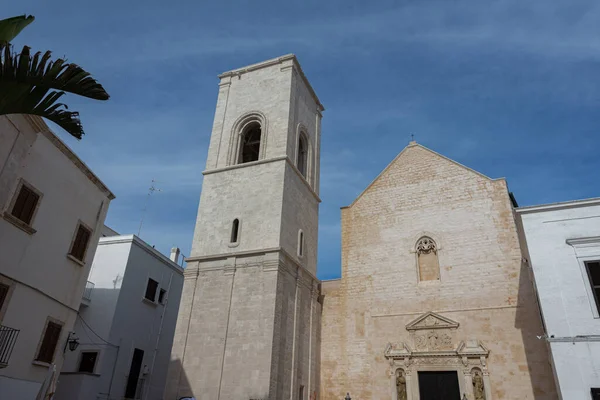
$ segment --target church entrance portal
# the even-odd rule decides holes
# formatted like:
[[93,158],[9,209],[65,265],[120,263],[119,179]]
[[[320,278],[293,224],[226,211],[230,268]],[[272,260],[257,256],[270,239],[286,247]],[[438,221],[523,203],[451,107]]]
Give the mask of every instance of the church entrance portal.
[[418,376],[420,400],[460,400],[460,392],[457,371],[419,371]]

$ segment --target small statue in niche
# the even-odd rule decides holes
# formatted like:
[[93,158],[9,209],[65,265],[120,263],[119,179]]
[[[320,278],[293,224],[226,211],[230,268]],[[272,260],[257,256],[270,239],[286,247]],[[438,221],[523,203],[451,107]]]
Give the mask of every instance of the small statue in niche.
[[475,400],[486,400],[485,396],[484,385],[482,374],[479,370],[474,370],[473,372],[473,376],[472,380],[473,384],[473,388],[474,396]]
[[407,400],[406,379],[405,374],[403,370],[399,369],[396,374],[397,399],[398,400]]

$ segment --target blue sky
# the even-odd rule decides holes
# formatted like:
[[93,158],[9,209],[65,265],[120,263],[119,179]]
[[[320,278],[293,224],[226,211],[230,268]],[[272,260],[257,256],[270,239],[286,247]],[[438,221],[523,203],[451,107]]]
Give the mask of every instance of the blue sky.
[[94,74],[112,96],[110,101],[102,103],[70,96],[66,99],[71,108],[80,111],[87,135],[79,142],[54,129],[118,196],[110,208],[107,224],[121,233],[137,233],[146,194],[153,178],[162,191],[151,198],[141,237],[165,253],[175,244],[189,254],[217,92],[217,73],[288,53],[295,53],[326,109],[323,117],[319,259],[319,277],[325,279],[340,275],[340,242],[339,207],[349,204],[409,141],[412,132],[418,142],[491,177],[506,177],[521,206],[600,196],[600,131],[600,3],[596,1],[563,0],[501,1],[307,1],[127,1],[23,0],[2,6],[2,18],[25,13],[36,15],[36,21],[17,38],[15,45],[29,44],[35,50],[53,50],[55,56],[65,55]]

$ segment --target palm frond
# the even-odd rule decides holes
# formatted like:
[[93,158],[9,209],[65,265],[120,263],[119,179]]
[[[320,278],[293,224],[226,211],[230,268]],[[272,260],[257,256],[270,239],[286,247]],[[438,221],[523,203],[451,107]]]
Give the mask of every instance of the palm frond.
[[68,63],[63,59],[51,60],[51,52],[38,52],[31,56],[30,47],[24,46],[20,54],[13,53],[9,45],[0,51],[0,115],[7,114],[30,114],[42,116],[56,123],[76,138],[80,139],[84,133],[78,113],[69,111],[66,104],[56,102],[67,92],[98,100],[106,100],[110,97],[101,84],[91,77],[90,73],[75,64]]
[[26,27],[34,21],[35,17],[30,15],[23,15],[0,20],[0,47],[10,42]]

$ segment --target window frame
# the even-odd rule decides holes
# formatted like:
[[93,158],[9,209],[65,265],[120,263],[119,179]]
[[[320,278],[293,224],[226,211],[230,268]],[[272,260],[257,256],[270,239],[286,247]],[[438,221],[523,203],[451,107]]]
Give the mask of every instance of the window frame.
[[167,290],[163,288],[159,288],[159,293],[157,301],[159,304],[164,305],[166,304],[167,296]]
[[265,115],[261,111],[254,110],[241,115],[233,125],[230,135],[231,135],[232,140],[230,140],[227,158],[227,166],[240,165],[244,165],[240,161],[240,155],[242,147],[242,136],[250,124],[254,123],[259,123],[261,130],[261,134],[259,156],[258,161],[263,160],[266,153],[266,146],[268,139],[268,121]]
[[[228,247],[236,247],[240,244],[242,227],[242,219],[240,218],[234,218],[230,225],[229,236]],[[234,224],[236,220],[238,221],[237,232],[237,241],[233,242],[231,241],[233,238],[233,232]]]
[[[417,280],[416,281],[418,285],[437,285],[442,283],[443,279],[442,256],[442,242],[440,237],[436,234],[426,231],[422,231],[417,235],[413,236],[413,245],[410,251],[415,257],[415,272]],[[419,248],[418,250],[419,242],[425,238],[432,240],[435,245],[435,253],[437,257],[438,267],[438,279],[426,280],[421,279],[421,272],[419,260]]]
[[600,281],[598,284],[594,284],[592,277],[592,275],[590,271],[589,264],[598,264],[598,268],[600,269],[600,258],[598,259],[581,260],[585,269],[585,272],[588,278],[587,285],[589,289],[587,294],[591,294],[591,298],[593,302],[592,307],[595,305],[595,314],[593,308],[592,311],[595,315],[595,317],[600,314],[600,296],[596,292],[597,289],[600,289]]
[[[11,195],[11,200],[8,204],[3,213],[4,219],[8,221],[18,228],[29,234],[33,234],[37,232],[33,227],[41,203],[43,198],[43,193],[30,183],[22,178],[19,179]],[[29,223],[28,223],[13,215],[14,207],[23,187],[25,187],[38,196],[38,198],[33,210]]]
[[[52,317],[47,317],[43,330],[41,334],[35,354],[34,359],[31,363],[38,365],[47,366],[51,364],[54,360],[56,356],[56,352],[59,347],[59,344],[63,335],[64,326],[64,322]],[[51,323],[60,326],[60,330],[57,338],[54,347],[50,361],[40,359],[40,355],[46,335],[48,328]]]
[[[302,176],[309,182],[309,166],[310,146],[308,136],[304,130],[301,130],[298,135],[297,141],[296,158],[296,167]],[[305,145],[304,146],[304,156],[301,155],[301,144]],[[300,160],[303,159],[303,166],[304,172],[300,165]]]
[[[148,277],[146,285],[146,288],[144,292],[143,299],[154,304],[157,304],[157,293],[159,289],[159,282],[150,277]],[[150,281],[155,282],[156,286],[154,290],[154,294],[153,299],[151,299],[147,297]]]
[[15,289],[15,285],[13,280],[0,274],[0,285],[8,287],[8,289],[2,303],[0,303],[0,323],[1,323],[10,303],[11,298],[13,293]]
[[[262,159],[263,145],[263,128],[261,123],[257,120],[253,120],[246,123],[242,128],[240,132],[239,144],[238,149],[238,154],[236,164],[241,165],[256,162]],[[259,138],[257,146],[258,148],[258,152],[255,160],[246,161],[246,162],[243,161],[246,136],[249,132],[255,128],[258,125],[259,134]]]
[[579,267],[584,288],[587,295],[591,312],[594,319],[600,319],[600,311],[599,311],[595,301],[595,296],[585,263],[588,262],[595,262],[600,260],[600,236],[594,237],[582,237],[566,239],[566,243],[573,248]]
[[300,258],[304,257],[305,251],[305,237],[304,233],[302,229],[299,229],[298,233],[297,250],[297,254]]
[[[78,223],[76,225],[67,254],[67,258],[68,258],[81,266],[84,266],[87,255],[88,249],[93,237],[94,231],[86,224],[82,221],[78,219]],[[88,231],[89,235],[87,242],[84,249],[83,254],[81,259],[77,258],[73,253],[74,247],[76,242],[80,227],[81,227]]]
[[[90,349],[80,350],[77,365],[77,372],[80,373],[95,374],[96,371],[98,366],[98,363],[100,355],[100,350]],[[83,354],[85,353],[95,353],[96,355],[93,366],[92,371],[82,371],[81,369],[81,365],[83,358]]]

